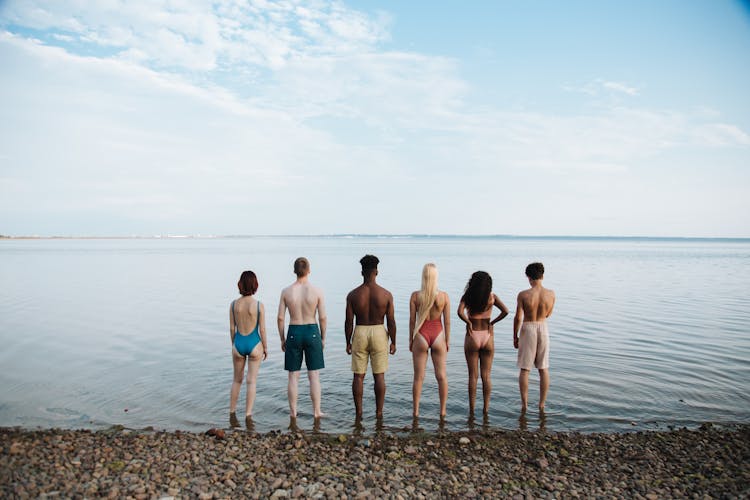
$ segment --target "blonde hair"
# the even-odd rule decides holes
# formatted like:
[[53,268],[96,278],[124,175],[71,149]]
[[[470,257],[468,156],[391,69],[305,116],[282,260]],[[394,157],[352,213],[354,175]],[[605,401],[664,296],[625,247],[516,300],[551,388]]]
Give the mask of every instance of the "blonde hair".
[[427,319],[432,308],[437,298],[438,292],[438,269],[434,263],[428,263],[424,265],[422,273],[421,288],[417,295],[418,308],[417,313],[417,323],[414,332],[415,336],[423,324]]

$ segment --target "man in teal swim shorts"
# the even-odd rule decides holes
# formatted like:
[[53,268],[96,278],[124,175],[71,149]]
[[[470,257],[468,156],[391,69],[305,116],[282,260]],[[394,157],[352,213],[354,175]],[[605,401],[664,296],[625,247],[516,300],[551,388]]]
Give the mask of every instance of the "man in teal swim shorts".
[[[281,292],[277,321],[281,342],[281,348],[285,355],[285,368],[288,372],[288,395],[291,417],[296,419],[297,413],[298,383],[303,357],[305,361],[310,387],[310,395],[313,406],[314,418],[317,419],[323,416],[320,406],[321,402],[321,389],[318,370],[325,368],[323,353],[325,342],[327,320],[325,308],[323,291],[309,283],[310,264],[306,258],[300,257],[294,261],[294,272],[297,277],[296,281]],[[289,329],[285,338],[285,317],[287,308],[289,312]]]

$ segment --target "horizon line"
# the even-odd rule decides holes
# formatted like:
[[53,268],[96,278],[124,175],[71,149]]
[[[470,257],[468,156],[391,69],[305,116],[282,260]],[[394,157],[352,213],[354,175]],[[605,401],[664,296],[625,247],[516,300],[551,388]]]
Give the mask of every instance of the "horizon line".
[[661,236],[605,235],[539,235],[491,234],[427,233],[329,233],[307,234],[226,234],[222,235],[206,234],[172,234],[168,233],[149,235],[8,235],[0,234],[0,240],[59,240],[63,239],[78,240],[98,240],[137,239],[157,240],[162,239],[227,239],[260,238],[379,238],[466,238],[531,239],[606,239],[671,240],[699,240],[750,241],[750,237],[730,236]]

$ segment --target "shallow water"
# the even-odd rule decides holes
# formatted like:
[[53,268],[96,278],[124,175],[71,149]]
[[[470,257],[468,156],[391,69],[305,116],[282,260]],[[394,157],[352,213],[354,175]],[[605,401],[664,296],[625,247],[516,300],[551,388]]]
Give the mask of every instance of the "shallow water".
[[[476,426],[585,431],[616,431],[696,425],[705,421],[728,423],[750,421],[750,286],[750,240],[410,237],[255,237],[210,239],[0,240],[0,426],[98,428],[111,425],[196,430],[228,425],[228,397],[232,374],[227,307],[236,296],[236,282],[242,270],[253,269],[260,278],[259,297],[266,305],[270,356],[260,369],[254,422],[256,431],[284,429],[289,425],[283,357],[274,320],[280,290],[293,281],[292,261],[305,254],[312,263],[311,280],[326,292],[329,322],[325,369],[321,373],[324,417],[319,428],[323,433],[353,430],[350,359],[346,354],[343,330],[345,294],[361,282],[358,259],[367,252],[381,257],[379,282],[392,291],[397,305],[398,350],[386,375],[385,429],[398,430],[411,428],[411,358],[408,348],[408,296],[419,287],[422,264],[432,260],[440,269],[440,287],[450,294],[453,312],[470,273],[481,268],[494,276],[494,292],[511,308],[511,315],[496,326],[491,412],[486,422],[477,414]],[[547,268],[545,285],[557,291],[556,311],[550,319],[552,383],[544,419],[533,408],[525,420],[520,418],[511,318],[517,292],[528,285],[523,273],[527,262],[542,260]],[[461,321],[453,313],[453,331],[448,359],[449,397],[445,429],[458,430],[468,428],[467,377]],[[437,388],[430,361],[423,390],[420,427],[428,431],[439,429]],[[313,428],[307,382],[303,372],[300,384],[300,429]],[[365,381],[364,430],[375,428],[372,378]],[[536,405],[538,376],[531,373],[530,406]],[[238,408],[244,408],[244,387]]]

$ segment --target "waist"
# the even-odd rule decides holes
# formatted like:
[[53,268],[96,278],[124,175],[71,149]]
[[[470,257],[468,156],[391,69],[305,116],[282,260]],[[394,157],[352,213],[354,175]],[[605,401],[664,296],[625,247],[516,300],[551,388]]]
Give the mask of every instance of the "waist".
[[307,324],[290,324],[288,327],[288,332],[293,333],[319,333],[319,327],[317,323],[309,323]]
[[355,325],[354,333],[360,332],[363,333],[376,333],[381,332],[386,333],[385,325],[381,323],[382,324],[370,325],[361,325],[359,324]]

